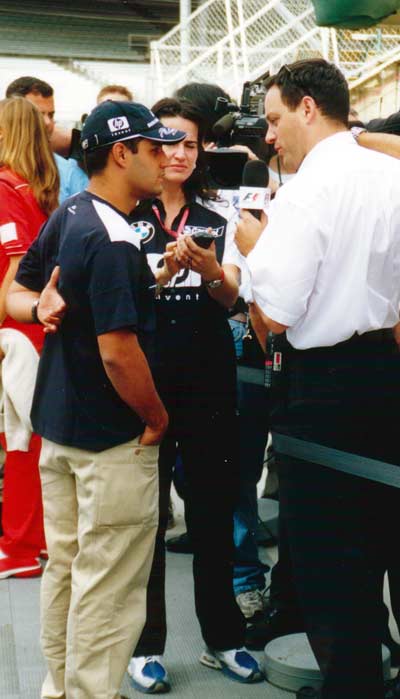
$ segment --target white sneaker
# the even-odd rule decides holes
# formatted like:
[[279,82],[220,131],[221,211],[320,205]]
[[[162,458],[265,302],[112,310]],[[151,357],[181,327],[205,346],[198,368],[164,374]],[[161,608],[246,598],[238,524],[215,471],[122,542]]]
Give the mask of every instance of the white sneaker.
[[210,668],[220,670],[227,676],[242,683],[254,683],[263,681],[264,677],[256,660],[243,648],[224,651],[219,651],[213,650],[207,647],[199,659],[201,663]]
[[236,597],[236,601],[244,617],[249,621],[262,616],[265,608],[265,600],[262,591],[258,589],[254,589],[238,594]]
[[128,666],[128,672],[132,686],[138,691],[144,693],[165,693],[170,691],[170,685],[168,675],[162,663],[162,656],[141,656],[139,657],[132,657]]

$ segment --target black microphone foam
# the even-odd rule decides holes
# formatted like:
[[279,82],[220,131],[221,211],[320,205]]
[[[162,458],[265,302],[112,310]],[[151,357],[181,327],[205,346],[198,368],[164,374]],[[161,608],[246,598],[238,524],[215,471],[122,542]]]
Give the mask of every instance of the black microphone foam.
[[258,187],[267,188],[269,183],[269,171],[266,163],[258,159],[256,160],[251,160],[247,161],[243,169],[242,182],[243,186],[250,187]]
[[215,123],[212,128],[213,135],[218,139],[222,137],[230,131],[233,127],[236,118],[233,113],[226,114],[217,121]]
[[[266,189],[268,187],[269,179],[269,171],[266,163],[258,159],[256,160],[251,160],[247,161],[243,169],[242,184],[244,187],[255,188],[262,188]],[[259,221],[262,213],[260,209],[255,209],[247,208]]]

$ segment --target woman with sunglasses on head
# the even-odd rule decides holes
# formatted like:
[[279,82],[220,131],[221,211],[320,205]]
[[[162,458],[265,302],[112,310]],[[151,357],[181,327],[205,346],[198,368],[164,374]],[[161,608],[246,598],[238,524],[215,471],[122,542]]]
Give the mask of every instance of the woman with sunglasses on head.
[[[232,336],[227,319],[227,310],[234,305],[238,294],[239,269],[236,249],[225,218],[212,209],[213,193],[208,192],[203,182],[202,133],[202,115],[189,103],[173,99],[162,99],[152,109],[165,126],[186,131],[186,139],[175,146],[167,146],[166,152],[170,159],[165,171],[163,191],[159,199],[143,203],[135,212],[136,227],[140,232],[149,263],[159,283],[156,288],[157,334],[159,356],[158,387],[169,414],[170,426],[160,450],[160,519],[153,565],[148,588],[146,625],[128,669],[133,686],[140,691],[151,693],[169,691],[169,680],[162,661],[166,637],[165,598],[165,554],[164,545],[172,471],[178,452],[182,458],[185,476],[185,503],[186,519],[194,551],[193,567],[196,610],[206,648],[200,660],[203,664],[222,671],[235,680],[248,683],[262,680],[257,662],[243,648],[245,622],[235,600],[232,581],[233,539],[233,513],[237,494],[236,363]],[[210,235],[212,243],[206,249],[202,246]]]
[[[0,539],[0,578],[40,576],[42,571],[38,556],[47,557],[43,526],[42,500],[38,464],[41,442],[39,437],[28,430],[29,415],[28,394],[33,391],[38,356],[44,341],[43,326],[39,324],[23,324],[15,321],[6,314],[5,301],[7,291],[15,276],[20,260],[38,234],[42,225],[58,205],[59,179],[57,168],[49,144],[42,115],[34,105],[22,97],[0,100],[0,305],[1,345],[4,351],[2,372],[4,394],[9,390],[7,405],[13,403],[20,422],[12,422],[5,416],[5,432],[0,435],[1,444],[6,453],[2,517],[3,535]],[[25,416],[17,409],[23,405]]]

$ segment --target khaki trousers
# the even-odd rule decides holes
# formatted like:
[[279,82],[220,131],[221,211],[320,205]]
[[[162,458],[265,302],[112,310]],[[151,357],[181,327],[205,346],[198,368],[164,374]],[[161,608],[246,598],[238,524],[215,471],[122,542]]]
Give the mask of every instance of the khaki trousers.
[[42,580],[41,593],[41,642],[49,671],[42,687],[42,699],[118,699],[122,678],[145,623],[146,588],[152,562],[158,518],[158,447],[142,447],[137,439],[99,453],[59,445],[43,439],[40,461],[44,509],[45,529],[49,558]]

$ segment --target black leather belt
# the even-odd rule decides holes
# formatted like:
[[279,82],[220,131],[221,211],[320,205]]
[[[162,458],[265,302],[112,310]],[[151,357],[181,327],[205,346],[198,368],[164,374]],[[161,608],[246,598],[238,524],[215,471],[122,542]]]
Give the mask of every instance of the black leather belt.
[[354,339],[369,342],[381,342],[393,340],[393,333],[392,328],[386,328],[377,330],[369,331],[360,335],[356,332],[350,340]]

